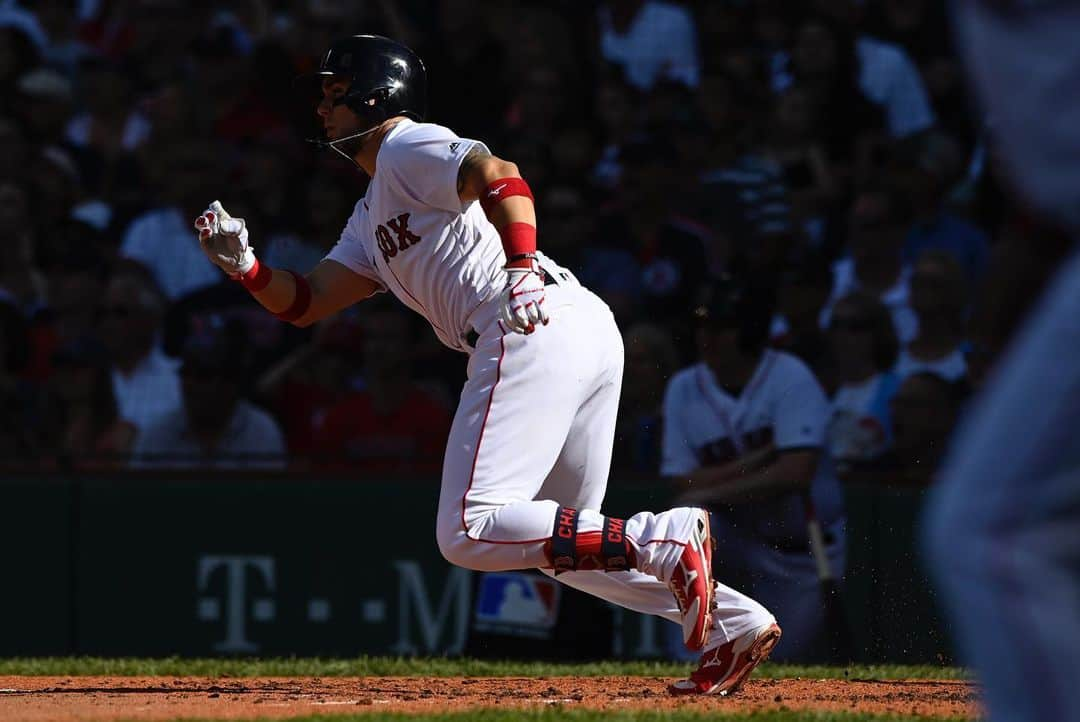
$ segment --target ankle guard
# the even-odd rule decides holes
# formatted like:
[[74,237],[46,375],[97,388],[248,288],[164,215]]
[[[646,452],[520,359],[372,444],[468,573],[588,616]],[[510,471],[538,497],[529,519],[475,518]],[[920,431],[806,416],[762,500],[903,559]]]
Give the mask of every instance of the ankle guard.
[[560,506],[557,510],[552,538],[544,549],[555,575],[571,570],[600,570],[608,572],[625,571],[635,568],[636,562],[634,551],[624,533],[625,520],[605,517],[601,531],[578,532],[578,510]]

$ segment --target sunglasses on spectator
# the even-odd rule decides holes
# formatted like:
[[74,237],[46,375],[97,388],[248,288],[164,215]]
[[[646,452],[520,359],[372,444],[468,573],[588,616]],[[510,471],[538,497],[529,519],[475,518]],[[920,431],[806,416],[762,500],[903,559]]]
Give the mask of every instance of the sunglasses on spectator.
[[873,324],[869,318],[854,316],[845,317],[841,316],[834,316],[830,323],[830,329],[853,332],[865,332],[871,330]]

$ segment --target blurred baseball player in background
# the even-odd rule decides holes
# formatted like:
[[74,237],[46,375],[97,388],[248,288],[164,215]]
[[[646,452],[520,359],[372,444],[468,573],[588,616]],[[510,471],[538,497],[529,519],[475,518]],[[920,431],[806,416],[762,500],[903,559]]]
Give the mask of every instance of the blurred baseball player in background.
[[[986,381],[984,392],[967,412],[928,513],[926,543],[964,656],[981,676],[990,719],[1000,722],[1080,720],[1080,699],[1075,684],[1080,666],[1080,445],[1076,442],[1080,419],[1080,319],[1080,256],[1074,250]],[[1064,0],[962,0],[954,4],[957,38],[993,130],[994,143],[1025,201],[1067,228],[1074,239],[1080,227],[1080,6]]]
[[[845,536],[842,493],[828,453],[823,451],[829,414],[827,396],[809,368],[794,355],[767,348],[776,299],[770,287],[721,282],[714,284],[703,304],[696,309],[697,337],[701,361],[673,375],[665,393],[662,474],[675,484],[683,502],[706,505],[713,510],[714,531],[723,542],[716,551],[715,572],[759,599],[784,620],[784,640],[773,657],[792,662],[820,661],[827,646],[827,620],[821,596],[818,564],[826,562],[833,571],[845,567]],[[812,551],[807,522],[808,515],[821,525],[824,547]]]
[[[409,49],[385,37],[362,35],[345,38],[332,46],[319,65],[322,99],[317,108],[326,136],[318,142],[350,160],[371,178],[367,193],[356,205],[335,247],[307,276],[258,263],[243,220],[231,218],[216,201],[195,223],[208,258],[245,286],[266,309],[282,320],[304,327],[386,289],[430,322],[438,338],[449,347],[469,354],[467,376],[446,449],[437,519],[437,542],[448,561],[473,570],[495,571],[539,568],[569,585],[635,611],[660,615],[681,625],[686,648],[703,652],[701,668],[672,687],[673,693],[728,693],[737,689],[780,638],[773,616],[757,602],[712,580],[709,518],[702,508],[678,508],[658,514],[643,512],[621,521],[600,514],[610,466],[624,355],[620,334],[609,308],[566,270],[537,250],[534,199],[515,164],[493,156],[482,142],[459,137],[443,126],[425,123],[425,68]],[[403,522],[416,526],[405,509]]]

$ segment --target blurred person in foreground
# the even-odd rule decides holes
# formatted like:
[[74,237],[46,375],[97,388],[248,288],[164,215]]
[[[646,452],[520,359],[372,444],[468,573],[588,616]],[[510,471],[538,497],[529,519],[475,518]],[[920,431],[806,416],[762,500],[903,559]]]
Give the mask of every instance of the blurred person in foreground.
[[[1075,684],[1080,662],[1080,486],[1080,450],[1075,433],[1080,424],[1080,325],[1077,321],[1077,300],[1080,296],[1080,257],[1074,248],[1003,355],[998,359],[956,437],[926,518],[925,547],[954,626],[962,657],[973,666],[981,682],[991,722],[1036,722],[1080,719],[1080,701]],[[1080,231],[1080,97],[1073,90],[1080,81],[1080,8],[1070,2],[956,2],[955,27],[977,93],[993,122],[995,144],[1009,166],[1017,189],[1029,204],[1066,229],[1074,240]]]
[[269,414],[240,397],[240,386],[247,374],[242,349],[221,330],[190,337],[183,354],[180,374],[182,381],[182,406],[139,431],[132,454],[132,466],[138,468],[206,468],[229,469],[257,468],[266,469],[283,468],[285,461],[285,447],[283,437],[276,423]]
[[826,659],[826,627],[817,568],[810,547],[807,518],[816,518],[823,528],[828,562],[836,574],[844,568],[846,549],[842,495],[825,445],[829,406],[823,390],[806,365],[791,354],[766,348],[774,305],[771,289],[723,282],[712,287],[710,296],[696,312],[701,362],[675,374],[665,393],[662,474],[674,484],[684,502],[709,505],[722,541],[713,558],[718,577],[753,590],[784,624],[784,639],[775,651],[775,659],[805,662]]

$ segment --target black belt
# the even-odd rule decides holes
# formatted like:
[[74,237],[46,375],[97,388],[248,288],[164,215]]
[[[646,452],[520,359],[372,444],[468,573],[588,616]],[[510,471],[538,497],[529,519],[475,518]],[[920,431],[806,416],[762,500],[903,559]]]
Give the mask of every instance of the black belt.
[[[463,339],[469,348],[475,349],[479,336],[478,332],[474,329],[470,328]],[[550,285],[556,285],[558,282],[554,276],[555,275],[545,271],[545,286]]]

